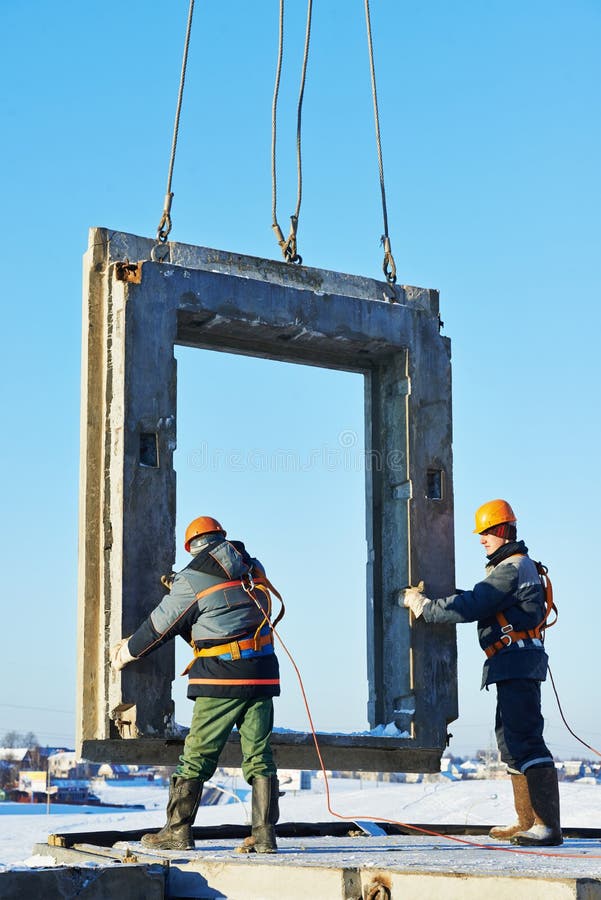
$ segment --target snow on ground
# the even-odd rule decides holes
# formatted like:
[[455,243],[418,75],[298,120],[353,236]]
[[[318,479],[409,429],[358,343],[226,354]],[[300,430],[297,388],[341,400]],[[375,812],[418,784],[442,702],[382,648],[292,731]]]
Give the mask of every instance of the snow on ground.
[[[359,818],[380,817],[400,822],[427,824],[493,824],[510,822],[514,818],[510,780],[479,780],[454,782],[442,779],[415,784],[394,784],[346,779],[329,779],[331,808],[340,815]],[[49,834],[66,832],[145,829],[160,827],[163,823],[168,788],[144,783],[136,786],[94,785],[94,790],[104,803],[144,804],[145,811],[109,808],[102,812],[96,807],[51,806],[49,815],[45,806],[0,803],[0,867],[23,865],[31,855],[33,844],[46,842]],[[601,784],[561,783],[562,823],[566,826],[601,828]],[[311,791],[288,791],[280,802],[280,821],[313,822],[329,821],[335,818],[328,810],[323,778],[314,778]],[[231,803],[199,808],[196,825],[248,824],[250,820],[250,802],[230,799]],[[241,778],[223,783],[227,791],[245,788],[245,782]]]

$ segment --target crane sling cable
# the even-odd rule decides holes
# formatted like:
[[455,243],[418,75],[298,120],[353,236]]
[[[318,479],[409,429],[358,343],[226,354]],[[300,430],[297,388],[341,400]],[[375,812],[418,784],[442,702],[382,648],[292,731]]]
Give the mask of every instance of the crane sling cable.
[[[476,849],[521,855],[560,859],[570,858],[579,859],[601,859],[601,854],[553,852],[514,846],[497,846],[469,840],[457,836],[441,833],[434,830],[392,819],[373,815],[344,815],[334,810],[331,804],[331,796],[328,777],[318,740],[302,677],[293,656],[276,628],[277,623],[281,615],[273,622],[265,613],[251,586],[244,588],[267,621],[272,632],[285,652],[295,672],[302,696],[312,736],[324,782],[327,810],[332,816],[343,821],[355,822],[359,820],[398,826],[420,834],[441,838]],[[268,589],[274,593],[283,605],[283,598],[274,586],[265,578]]]
[[277,123],[277,110],[283,55],[284,27],[284,0],[280,0],[279,6],[278,53],[274,91],[272,105],[272,131],[271,154],[272,184],[272,226],[286,263],[302,264],[302,258],[297,251],[297,232],[302,196],[301,119],[309,51],[312,13],[312,0],[308,0],[304,50],[297,110],[296,156],[297,162],[297,201],[295,211],[290,217],[291,225],[289,237],[285,239],[277,218],[277,178],[276,155]]
[[167,181],[166,191],[162,216],[157,229],[157,241],[161,244],[165,243],[172,228],[171,211],[171,206],[174,195],[171,188],[179,128],[179,124],[185,80],[194,6],[194,0],[190,0],[183,55],[174,126]]
[[380,239],[384,249],[383,271],[387,281],[390,285],[394,285],[396,281],[396,265],[392,254],[390,238],[388,232],[388,221],[381,142],[374,57],[370,13],[369,0],[365,0],[365,12],[369,55],[374,113],[379,176],[382,204],[384,233]]

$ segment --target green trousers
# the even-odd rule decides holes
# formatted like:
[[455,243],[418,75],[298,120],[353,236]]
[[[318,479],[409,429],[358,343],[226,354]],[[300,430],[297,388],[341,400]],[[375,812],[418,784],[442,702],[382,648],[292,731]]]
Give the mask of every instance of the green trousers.
[[273,702],[271,697],[250,699],[203,697],[196,697],[190,730],[185,740],[183,752],[175,774],[183,778],[207,780],[215,773],[221,752],[235,725],[240,733],[242,756],[242,770],[246,781],[250,783],[255,775],[271,776],[276,774],[276,767],[273,758],[270,742],[273,725]]

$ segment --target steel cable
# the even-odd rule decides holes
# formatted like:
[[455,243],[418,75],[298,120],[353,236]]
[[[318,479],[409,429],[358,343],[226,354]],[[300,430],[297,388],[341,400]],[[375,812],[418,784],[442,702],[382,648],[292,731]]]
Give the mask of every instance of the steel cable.
[[157,241],[165,243],[172,227],[171,214],[171,206],[173,195],[171,188],[178,136],[181,110],[186,73],[194,5],[194,0],[190,0],[187,23],[182,64],[176,109],[172,142],[163,212],[157,231]]
[[396,283],[396,267],[392,253],[388,231],[388,219],[381,143],[374,57],[370,15],[369,0],[365,0],[365,10],[372,90],[379,175],[382,203],[384,233],[381,239],[384,249],[383,271],[387,281],[391,284]]
[[302,199],[302,167],[301,138],[302,108],[303,103],[309,52],[312,14],[312,0],[308,0],[305,40],[297,110],[296,154],[297,162],[297,201],[295,211],[291,216],[291,225],[289,237],[285,239],[277,219],[277,176],[276,153],[277,123],[277,108],[283,56],[284,8],[284,0],[280,0],[279,11],[279,24],[278,57],[276,69],[276,75],[272,107],[272,135],[271,156],[272,178],[272,226],[286,262],[301,264],[302,258],[297,251],[297,231]]
[[302,195],[302,170],[301,147],[301,129],[302,107],[303,102],[308,60],[311,30],[312,6],[312,0],[308,0],[307,16],[305,38],[304,52],[297,110],[297,203],[295,211],[295,219],[298,220],[301,205]]
[[271,153],[272,187],[272,212],[273,228],[279,227],[277,221],[277,188],[276,155],[277,115],[277,106],[283,57],[283,39],[284,17],[284,0],[280,0],[279,9],[279,21],[278,54],[274,92],[272,104],[272,130]]

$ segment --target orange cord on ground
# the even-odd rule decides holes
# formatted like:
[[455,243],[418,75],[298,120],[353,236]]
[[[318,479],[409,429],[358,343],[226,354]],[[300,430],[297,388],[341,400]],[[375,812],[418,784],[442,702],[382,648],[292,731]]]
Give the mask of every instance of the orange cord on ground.
[[[336,818],[345,821],[354,822],[358,819],[374,822],[400,826],[425,835],[441,838],[474,848],[483,850],[562,859],[570,858],[579,859],[601,859],[601,854],[548,852],[537,850],[528,850],[510,846],[500,846],[484,844],[449,835],[442,834],[435,831],[396,820],[371,815],[349,816],[342,815],[334,810],[331,805],[329,784],[312,717],[301,674],[291,653],[271,621],[269,621],[272,632],[276,636],[292,665],[296,674],[299,684],[320,766],[324,780],[327,808],[329,813]],[[263,612],[257,600],[253,597],[255,602]]]

